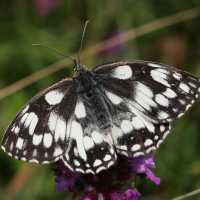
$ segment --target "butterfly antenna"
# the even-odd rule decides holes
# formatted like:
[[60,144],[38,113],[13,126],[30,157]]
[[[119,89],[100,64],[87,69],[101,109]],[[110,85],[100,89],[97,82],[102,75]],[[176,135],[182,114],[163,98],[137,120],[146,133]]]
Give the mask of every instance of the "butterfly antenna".
[[41,44],[32,44],[32,46],[40,46],[50,50],[58,54],[68,58],[71,59],[74,63],[77,62],[73,59],[69,57],[54,50]]
[[86,27],[89,21],[86,21],[83,31],[81,42],[81,44],[78,56],[78,61],[80,64],[80,51],[81,53],[83,39],[85,32]]

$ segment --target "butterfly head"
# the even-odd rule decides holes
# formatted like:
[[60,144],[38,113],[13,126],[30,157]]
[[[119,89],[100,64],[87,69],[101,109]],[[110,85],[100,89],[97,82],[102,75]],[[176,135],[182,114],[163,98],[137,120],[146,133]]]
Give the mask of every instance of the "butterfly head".
[[84,65],[79,62],[78,63],[75,59],[74,61],[74,68],[73,69],[75,73],[75,76],[77,76],[81,73],[83,73],[87,71],[88,70]]

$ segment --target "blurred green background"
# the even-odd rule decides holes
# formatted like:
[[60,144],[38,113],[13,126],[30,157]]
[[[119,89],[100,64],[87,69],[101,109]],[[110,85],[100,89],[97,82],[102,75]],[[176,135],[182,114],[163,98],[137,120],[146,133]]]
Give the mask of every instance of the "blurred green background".
[[[200,9],[181,16],[176,15],[161,23],[165,27],[157,30],[151,25],[141,30],[143,34],[139,37],[132,32],[134,39],[127,40],[127,35],[119,39],[120,43],[113,48],[105,49],[109,43],[103,44],[100,52],[96,53],[98,46],[89,47],[119,34],[152,22],[158,25],[156,20],[195,8],[200,6],[200,0],[162,0],[84,0],[80,1],[74,0],[11,0],[9,1],[0,1],[0,90],[54,63],[54,70],[58,69],[60,65],[56,63],[64,58],[59,55],[40,47],[30,47],[34,43],[41,43],[66,55],[71,56],[79,50],[84,23],[89,20],[84,39],[81,60],[89,69],[99,64],[123,59],[148,60],[164,63],[188,72],[200,77],[200,17],[195,16],[188,20],[184,19],[188,14],[189,18],[195,14],[200,15]],[[172,131],[165,141],[155,153],[155,162],[157,167],[153,171],[155,175],[161,178],[161,184],[157,186],[149,180],[137,181],[135,185],[142,195],[141,199],[170,199],[200,188],[200,97],[186,115],[172,123]],[[10,157],[0,150],[0,200],[40,200],[45,199],[52,200],[65,199],[69,198],[67,191],[59,193],[54,191],[54,180],[53,173],[50,169],[54,165],[39,165],[16,160]],[[46,77],[40,79],[34,83],[21,89],[6,96],[8,88],[0,92],[0,137],[2,138],[7,127],[19,110],[37,93],[52,83],[62,78],[73,75],[73,64],[70,60],[64,59],[61,64],[66,67]],[[185,199],[189,200],[200,199],[200,194]],[[177,19],[180,23],[174,23]]]

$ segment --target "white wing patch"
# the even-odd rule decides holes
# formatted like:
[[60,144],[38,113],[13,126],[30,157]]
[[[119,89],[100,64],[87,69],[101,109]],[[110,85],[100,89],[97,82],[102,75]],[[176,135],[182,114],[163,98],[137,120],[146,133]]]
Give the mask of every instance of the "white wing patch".
[[157,104],[152,100],[153,94],[152,92],[148,87],[141,83],[137,82],[136,86],[135,87],[135,102],[136,102],[142,106],[144,108],[149,111],[153,110],[150,108],[152,107],[157,107]]
[[133,127],[130,121],[126,120],[123,120],[121,124],[121,128],[124,133],[128,133],[132,131],[133,129]]
[[168,83],[166,79],[165,81],[166,76],[167,75],[160,72],[157,70],[151,70],[151,75],[154,80],[170,88],[171,87],[169,83]]
[[157,94],[155,97],[156,102],[161,105],[167,107],[169,106],[169,102],[168,99],[161,94]]
[[21,149],[22,149],[24,141],[24,139],[19,137],[16,144],[16,148]]
[[142,83],[138,82],[137,83],[137,88],[136,89],[140,91],[141,92],[142,92],[147,96],[150,98],[153,98],[154,95],[152,90],[148,87]]
[[132,123],[133,127],[137,130],[139,130],[143,128],[145,128],[145,124],[137,117],[133,117],[132,119]]
[[33,112],[29,113],[28,112],[28,117],[26,119],[24,124],[25,128],[29,127],[30,123],[31,123],[33,118],[35,117],[35,113]]
[[15,126],[17,127],[14,127],[14,133],[17,134],[18,134],[20,130],[19,126]]
[[33,135],[35,128],[38,122],[38,118],[36,114],[35,113],[30,123],[29,130],[29,134],[32,135]]
[[92,139],[93,138],[88,137],[90,136],[85,136],[83,139],[84,146],[86,151],[94,147],[95,144],[94,143]]
[[45,133],[44,135],[43,144],[45,148],[50,148],[52,144],[53,138],[51,134],[49,133]]
[[48,125],[51,132],[54,133],[56,125],[57,119],[58,119],[58,115],[52,111],[50,114],[49,120],[48,121]]
[[33,137],[33,145],[36,145],[37,146],[41,143],[43,136],[42,134],[38,135],[34,134]]
[[54,157],[56,157],[60,155],[64,152],[63,151],[60,147],[56,147],[54,150],[54,155],[53,153]]
[[184,91],[184,92],[189,93],[189,87],[184,83],[180,83],[179,87]]
[[75,114],[77,118],[84,118],[86,115],[86,113],[84,105],[82,101],[83,100],[78,100],[77,105],[76,103]]
[[144,143],[145,148],[146,147],[151,145],[152,143],[153,145],[153,141],[151,139],[147,139]]
[[176,73],[174,73],[173,76],[174,78],[180,81],[180,80],[182,77],[180,74]]
[[62,119],[58,117],[57,121],[56,122],[55,131],[54,138],[56,142],[60,139],[63,141],[65,140],[66,128],[67,128],[66,126],[66,122]]
[[126,65],[122,66],[120,66],[115,68],[113,71],[112,77],[113,77],[124,80],[128,79],[132,77],[132,68],[131,70],[130,66]]
[[169,98],[173,98],[177,97],[177,95],[174,91],[169,88],[167,88],[165,92],[164,91],[163,95]]
[[92,134],[92,138],[95,143],[98,144],[102,143],[103,141],[102,135],[98,132],[97,131],[93,131]]
[[121,103],[123,100],[123,99],[116,95],[108,91],[106,91],[106,94],[107,96],[113,104],[117,105]]
[[55,105],[60,103],[65,94],[66,93],[62,93],[57,90],[53,90],[51,91],[45,95],[45,100],[51,105]]
[[78,152],[81,158],[86,161],[87,159],[87,158],[83,142],[83,131],[81,126],[78,122],[74,121],[72,123],[72,128],[71,132],[72,134],[70,135],[75,135],[75,140],[76,138]]

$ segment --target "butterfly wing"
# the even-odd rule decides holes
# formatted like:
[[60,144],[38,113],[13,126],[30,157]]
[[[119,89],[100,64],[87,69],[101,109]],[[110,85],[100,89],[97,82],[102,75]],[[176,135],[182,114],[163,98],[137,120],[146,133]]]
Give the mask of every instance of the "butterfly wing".
[[102,93],[101,95],[104,100],[107,107],[112,117],[112,131],[106,137],[111,137],[117,153],[130,157],[136,157],[142,155],[148,154],[150,151],[158,148],[160,144],[170,132],[170,122],[158,124],[154,123],[144,116],[139,113],[135,108],[124,99],[120,98],[113,93],[109,92],[103,87],[101,87]]
[[97,173],[104,169],[106,169],[113,165],[117,158],[111,141],[106,136],[98,127],[96,124],[95,117],[89,107],[85,106],[81,98],[77,93],[76,86],[71,79],[64,79],[59,81],[42,91],[31,100],[18,114],[14,119],[8,128],[2,140],[2,148],[7,154],[17,159],[32,162],[41,163],[41,164],[54,162],[60,159],[64,162],[66,166],[73,171],[78,171],[84,173]]
[[[114,164],[117,158],[112,143],[103,131],[101,131],[91,117],[89,111],[85,110],[87,116],[81,118],[75,114],[70,121],[71,127],[71,136],[69,140],[69,144],[65,154],[63,154],[61,158],[66,166],[73,171],[76,171],[84,173],[94,173],[92,174],[98,173],[103,170],[107,169]],[[79,108],[80,104],[79,102],[78,106]],[[83,110],[83,105],[82,108]]]
[[102,65],[96,67],[93,70],[94,75],[104,94],[104,98],[111,114],[113,123],[112,136],[113,142],[118,153],[124,155],[134,157],[148,153],[152,150],[158,148],[160,143],[166,138],[170,131],[170,126],[169,122],[183,115],[192,104],[193,104],[199,93],[200,83],[198,78],[188,73],[180,71],[166,65],[141,61],[123,61],[121,62],[115,62]]
[[9,155],[17,159],[23,160],[28,162],[47,163],[54,162],[58,160],[61,154],[66,150],[69,139],[69,130],[68,121],[71,117],[73,115],[77,99],[77,95],[74,84],[72,84],[72,79],[66,78],[55,83],[42,91],[31,100],[26,105],[17,115],[11,123],[7,130],[3,138],[2,143],[2,149]]
[[148,62],[142,61],[120,61],[98,66],[93,69],[94,74],[98,77],[97,82],[109,91],[128,102],[128,104],[150,120],[156,123],[164,123],[172,121],[177,118],[183,115],[187,110],[193,104],[199,93],[200,83],[199,78],[196,77],[186,72],[181,71],[166,65],[162,64]]

